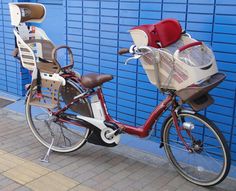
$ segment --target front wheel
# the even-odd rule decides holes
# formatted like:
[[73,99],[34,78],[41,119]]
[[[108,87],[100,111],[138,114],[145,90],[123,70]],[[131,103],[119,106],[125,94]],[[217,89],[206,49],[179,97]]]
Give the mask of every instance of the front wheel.
[[171,116],[167,119],[163,127],[163,138],[164,148],[168,158],[180,174],[189,181],[198,185],[205,186],[212,186],[217,184],[224,180],[227,175],[229,171],[231,162],[230,153],[229,149],[224,137],[215,124],[203,116],[195,113],[196,114],[181,112],[178,116],[178,123],[181,130],[180,132],[186,143],[190,149],[186,149],[186,146],[183,142],[178,135],[175,125],[173,123],[173,117]]

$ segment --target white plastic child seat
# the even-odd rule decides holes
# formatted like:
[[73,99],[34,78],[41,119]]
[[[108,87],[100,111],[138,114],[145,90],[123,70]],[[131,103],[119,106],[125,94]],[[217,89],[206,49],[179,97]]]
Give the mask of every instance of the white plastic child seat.
[[[157,47],[155,48],[151,47],[152,51],[148,52],[140,58],[141,63],[148,77],[149,81],[160,89],[167,89],[180,90],[189,86],[193,84],[197,84],[201,81],[217,73],[218,71],[214,55],[212,51],[204,44],[188,48],[180,52],[177,50],[182,46],[190,44],[197,41],[185,34],[181,34],[179,39],[166,47],[162,47],[161,43],[157,42]],[[156,31],[151,34],[152,35],[147,35],[145,31],[140,29],[144,27],[142,26],[139,28],[137,27],[129,31],[135,44],[138,47],[149,46],[150,41],[150,37],[156,34]],[[159,46],[161,48],[156,48]]]
[[[14,27],[15,25],[14,34],[15,34],[21,60],[22,65],[27,69],[32,71],[36,65],[42,72],[55,73],[59,72],[60,68],[57,64],[52,62],[52,54],[51,56],[52,51],[55,47],[46,34],[43,30],[37,27],[33,26],[27,26],[26,23],[29,22],[35,22],[40,23],[44,20],[46,12],[45,8],[42,4],[34,3],[9,3],[10,12],[11,16],[11,22]],[[42,59],[47,61],[47,63],[40,61]]]
[[[173,48],[171,44],[171,46],[164,48],[157,49],[152,47],[153,52],[148,53],[144,56],[140,58],[141,63],[147,75],[150,82],[156,86],[161,89],[167,89],[180,90],[189,86],[193,84],[197,84],[201,81],[218,72],[216,62],[214,56],[212,52],[208,47],[203,44],[202,46],[196,46],[185,50],[177,54],[172,50],[176,50],[176,44],[173,44]],[[180,40],[176,42],[180,45],[183,44],[183,45],[188,44],[191,42],[196,42],[195,40],[185,36],[182,36]],[[153,60],[155,55],[155,61]]]
[[[32,76],[32,83],[30,88],[30,92],[29,96],[31,105],[35,105],[51,109],[57,106],[59,99],[59,90],[61,85],[64,86],[66,82],[64,78],[59,75],[60,68],[59,64],[53,61],[52,56],[52,52],[55,47],[46,34],[43,30],[37,27],[30,25],[26,25],[27,22],[35,22],[40,23],[44,20],[46,13],[46,9],[42,4],[34,3],[9,3],[10,12],[11,16],[11,23],[14,27],[14,35],[15,35],[21,61],[23,67],[31,71],[33,71]],[[41,87],[39,92],[38,87]],[[40,82],[38,85],[38,80]],[[40,70],[40,74],[38,73]]]
[[[37,27],[32,26],[28,27],[23,23],[14,29],[14,33],[16,38],[17,44],[19,51],[19,53],[23,67],[27,69],[32,71],[36,65],[44,72],[55,73],[59,72],[60,68],[59,66],[54,63],[52,63],[52,54],[51,56],[52,51],[55,47],[43,30]],[[40,62],[40,58],[48,61],[48,63]]]

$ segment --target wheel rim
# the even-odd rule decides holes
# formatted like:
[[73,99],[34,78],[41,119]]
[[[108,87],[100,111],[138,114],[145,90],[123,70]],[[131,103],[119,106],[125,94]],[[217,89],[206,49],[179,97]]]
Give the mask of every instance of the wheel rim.
[[[195,129],[191,130],[191,134],[194,138],[195,142],[192,140],[186,130],[182,130],[181,133],[184,138],[186,142],[191,148],[192,152],[189,152],[185,147],[182,141],[178,137],[176,130],[171,119],[168,124],[167,123],[168,127],[164,133],[166,138],[165,143],[165,147],[167,152],[167,156],[177,169],[184,177],[193,182],[197,184],[204,185],[213,185],[219,182],[224,177],[226,170],[226,162],[227,162],[225,149],[223,144],[220,140],[220,138],[214,130],[209,124],[205,122],[201,119],[193,115],[187,114],[181,114],[181,118],[182,116],[186,122],[191,122],[195,125]],[[179,126],[182,126],[181,122]]]
[[[53,135],[54,137],[54,141],[52,149],[53,151],[62,152],[70,152],[75,150],[81,147],[86,142],[88,137],[90,133],[90,130],[84,127],[74,126],[76,125],[65,123],[61,123],[57,122],[56,117],[51,115],[48,109],[43,108],[37,106],[29,105],[29,98],[26,104],[26,118],[30,128],[35,136],[44,146],[49,147],[51,143]],[[60,96],[60,102],[59,107],[62,108],[65,104],[62,98]],[[78,114],[69,109],[70,110],[66,110],[71,114]],[[53,109],[58,111],[58,108]]]

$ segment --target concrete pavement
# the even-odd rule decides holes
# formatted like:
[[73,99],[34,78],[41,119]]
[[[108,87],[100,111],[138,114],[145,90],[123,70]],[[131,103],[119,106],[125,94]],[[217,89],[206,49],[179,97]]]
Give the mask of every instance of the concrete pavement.
[[236,191],[236,181],[228,178],[223,182],[215,187],[207,188],[200,187],[190,183],[181,177],[172,167],[165,158],[159,158],[159,157],[124,145],[120,145],[114,148],[107,148],[90,144],[87,143],[83,148],[75,152],[67,154],[52,153],[50,157],[50,163],[44,163],[40,162],[40,158],[44,155],[47,149],[40,144],[33,136],[26,123],[24,115],[2,108],[0,112],[0,190],[15,190],[19,191],[28,190],[57,190],[69,190],[90,191],[94,190],[103,191],[115,191],[119,190],[126,191],[136,190],[157,191],[203,191],[207,190],[232,191]]

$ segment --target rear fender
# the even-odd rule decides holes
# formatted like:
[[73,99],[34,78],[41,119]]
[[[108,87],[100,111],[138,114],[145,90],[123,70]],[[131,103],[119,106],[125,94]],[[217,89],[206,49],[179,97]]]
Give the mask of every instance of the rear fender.
[[29,97],[31,84],[26,84],[25,87],[26,92],[27,90],[25,97],[25,104],[26,104],[28,97]]

